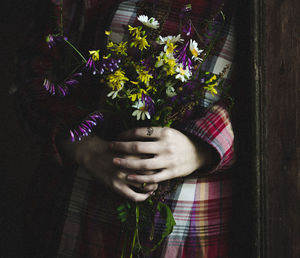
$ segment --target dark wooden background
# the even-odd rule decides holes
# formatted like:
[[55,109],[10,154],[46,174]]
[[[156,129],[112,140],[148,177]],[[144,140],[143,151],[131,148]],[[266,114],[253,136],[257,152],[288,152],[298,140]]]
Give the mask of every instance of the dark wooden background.
[[300,146],[298,146],[300,142],[300,63],[300,2],[296,0],[283,0],[279,1],[269,0],[255,0],[255,11],[257,26],[254,32],[257,40],[255,60],[257,80],[255,85],[257,110],[257,140],[258,167],[257,171],[260,184],[259,186],[261,223],[261,251],[262,257],[281,257],[296,258],[300,257]]
[[[258,257],[283,258],[300,258],[300,191],[299,160],[300,156],[299,131],[300,49],[300,2],[296,0],[240,0],[236,2],[239,6],[237,34],[237,60],[238,64],[237,85],[233,92],[236,99],[236,105],[233,111],[233,123],[237,144],[238,159],[235,168],[235,189],[232,235],[232,257],[254,258]],[[24,195],[28,186],[32,172],[39,158],[39,148],[22,130],[14,110],[14,100],[8,93],[9,86],[13,83],[13,56],[24,40],[27,26],[33,11],[31,5],[34,0],[10,0],[1,6],[0,25],[0,69],[1,73],[0,102],[0,170],[1,174],[0,191],[0,258],[22,258],[22,243],[21,239]]]

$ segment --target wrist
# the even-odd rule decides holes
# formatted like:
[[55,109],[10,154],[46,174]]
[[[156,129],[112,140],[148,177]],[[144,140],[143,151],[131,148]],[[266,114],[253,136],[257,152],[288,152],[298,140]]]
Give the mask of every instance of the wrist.
[[201,140],[200,145],[199,143],[202,152],[204,156],[204,160],[203,164],[199,169],[204,172],[209,172],[213,170],[219,164],[220,160],[220,158],[216,150],[210,145],[206,142]]
[[90,136],[85,137],[80,141],[73,142],[65,140],[63,144],[63,149],[65,153],[70,159],[74,161],[80,165],[85,165],[89,160],[91,155],[90,154],[94,152],[96,152],[100,154],[106,152],[108,147],[108,143],[100,138],[100,137],[94,135],[90,135]]

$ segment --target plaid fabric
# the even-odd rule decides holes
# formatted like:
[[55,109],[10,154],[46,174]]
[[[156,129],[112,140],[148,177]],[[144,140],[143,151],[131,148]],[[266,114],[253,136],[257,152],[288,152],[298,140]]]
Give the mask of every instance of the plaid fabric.
[[[176,223],[173,231],[158,250],[152,253],[150,257],[228,257],[228,230],[231,207],[231,176],[228,171],[224,174],[204,177],[196,171],[166,197],[165,202],[172,210]],[[124,200],[113,192],[95,181],[84,168],[80,168],[76,174],[57,257],[120,257],[125,238],[117,218],[116,209]],[[233,161],[233,134],[228,113],[223,105],[218,103],[220,96],[214,97],[207,93],[202,105],[206,107],[210,106],[201,118],[186,122],[180,129],[188,134],[195,136],[211,145],[219,155],[220,159],[219,163],[211,172],[223,170],[229,167]],[[128,1],[120,4],[112,21],[111,27],[113,40],[119,41],[125,38],[123,24],[133,23],[136,17],[136,1]],[[226,65],[230,65],[232,61],[232,32],[229,27],[224,28],[225,39],[224,44],[217,56],[213,56],[206,64],[206,69],[215,73],[221,72]],[[162,219],[156,217],[155,224],[155,236],[161,235],[164,225]],[[144,233],[144,244],[152,245]],[[176,28],[170,21],[167,29]]]
[[[35,176],[32,187],[27,196],[26,237],[29,241],[28,248],[28,257],[120,257],[121,250],[125,237],[120,229],[120,225],[116,217],[116,209],[124,200],[113,192],[97,182],[82,168],[72,173],[73,167],[63,169],[56,164],[49,162],[45,158]],[[228,229],[231,206],[231,176],[229,172],[213,173],[229,167],[233,161],[233,135],[226,103],[221,95],[213,96],[208,93],[201,104],[205,110],[201,117],[186,122],[179,129],[188,134],[208,143],[219,158],[217,166],[210,171],[213,175],[203,175],[198,170],[186,179],[175,190],[166,197],[165,201],[172,210],[175,218],[176,224],[172,233],[163,244],[151,257],[228,257]],[[86,0],[84,1],[70,1],[69,23],[65,26],[70,32],[84,28],[83,22],[94,24],[109,22],[114,40],[121,40],[125,36],[122,25],[134,23],[138,9],[136,5],[137,1],[121,1],[115,11],[114,4],[119,1]],[[233,42],[232,25],[228,21],[221,34],[223,40],[214,53],[206,62],[204,69],[216,73],[221,72],[226,65],[231,65],[233,53]],[[186,1],[178,0],[171,2],[171,10],[165,23],[164,31],[174,34],[177,28],[178,12]],[[193,21],[198,24],[200,16],[215,7],[214,1],[191,1],[193,5]],[[101,34],[95,26],[94,31],[79,31],[83,39],[93,39],[81,41],[81,46],[89,48],[98,40],[97,33]],[[44,121],[37,118],[41,109],[38,104],[33,105],[28,105],[30,113],[34,111],[35,117],[33,123]],[[159,235],[162,230],[162,221],[157,217],[155,227],[155,236]],[[65,104],[49,102],[50,108],[59,106],[59,113]],[[26,89],[20,91],[24,99],[28,100],[28,94]],[[53,125],[47,119],[44,124],[52,129]],[[72,104],[63,110],[72,111]],[[47,101],[45,95],[38,103]],[[231,72],[229,69],[226,76],[230,77]],[[59,7],[59,2],[52,0],[55,4]],[[164,15],[165,11],[161,9],[160,13]],[[43,171],[43,165],[48,167]],[[56,172],[51,174],[51,168]],[[42,72],[34,77],[41,76]],[[110,16],[113,11],[115,16]],[[144,242],[148,241],[145,236]],[[46,113],[49,109],[45,107]]]
[[[172,210],[176,223],[172,233],[158,250],[151,254],[152,258],[165,257],[228,257],[228,241],[229,221],[231,209],[231,180],[229,175],[219,176],[221,175],[202,178],[194,177],[186,178],[183,184],[178,185],[177,190],[166,197],[166,202]],[[84,169],[78,169],[73,187],[72,194],[60,244],[59,252],[57,257],[120,257],[124,241],[125,236],[120,229],[121,228],[117,218],[116,209],[124,200],[110,190],[95,182]],[[158,218],[155,223],[155,231],[154,236],[158,236],[163,228],[163,221]],[[144,244],[151,244],[145,236]]]

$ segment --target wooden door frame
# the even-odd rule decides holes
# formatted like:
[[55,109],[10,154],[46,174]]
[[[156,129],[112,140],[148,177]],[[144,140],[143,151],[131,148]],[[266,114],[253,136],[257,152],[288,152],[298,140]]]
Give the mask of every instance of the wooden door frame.
[[267,257],[266,222],[266,206],[265,179],[264,152],[265,126],[264,128],[266,113],[265,115],[264,102],[264,98],[265,94],[264,90],[265,80],[265,69],[263,56],[264,42],[264,25],[265,21],[263,0],[253,0],[250,12],[251,22],[251,35],[253,35],[252,42],[252,63],[253,79],[252,84],[253,88],[252,92],[253,96],[253,104],[252,109],[254,112],[254,135],[255,140],[254,149],[254,160],[253,160],[255,171],[255,184],[256,191],[252,191],[255,193],[255,208],[256,212],[255,217],[256,217],[255,222],[256,227],[255,231],[256,235],[254,244],[256,256],[259,258]]
[[300,4],[298,0],[284,0],[280,1],[268,0],[252,0],[251,15],[252,52],[252,63],[253,79],[252,83],[254,120],[255,127],[254,132],[255,143],[254,148],[254,158],[253,162],[256,174],[255,178],[256,234],[255,241],[256,257],[289,257],[293,258],[299,257],[300,249],[299,245],[300,239],[300,146],[300,104],[300,22],[299,18]]

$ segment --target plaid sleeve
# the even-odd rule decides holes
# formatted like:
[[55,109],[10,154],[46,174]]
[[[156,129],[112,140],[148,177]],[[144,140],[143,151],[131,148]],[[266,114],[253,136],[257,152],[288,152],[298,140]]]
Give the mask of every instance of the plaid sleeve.
[[214,74],[219,74],[227,67],[222,87],[218,89],[218,94],[214,95],[207,91],[204,98],[200,104],[205,111],[203,116],[193,120],[187,121],[181,129],[183,131],[187,134],[198,138],[209,144],[211,146],[216,157],[218,157],[218,161],[213,160],[214,167],[208,171],[211,173],[229,168],[234,162],[234,135],[230,119],[229,110],[231,107],[232,101],[230,97],[228,97],[228,90],[234,83],[233,76],[235,40],[234,33],[234,21],[233,16],[230,16],[224,25],[221,32],[221,41],[217,50],[207,60],[204,65],[203,69]]
[[216,171],[228,169],[234,162],[234,136],[228,112],[224,106],[220,104],[221,105],[215,105],[207,109],[203,117],[190,121],[180,128],[188,135],[192,135],[202,140],[207,143],[217,152],[219,159],[218,164],[209,172],[212,173]]

